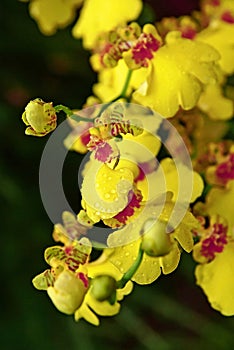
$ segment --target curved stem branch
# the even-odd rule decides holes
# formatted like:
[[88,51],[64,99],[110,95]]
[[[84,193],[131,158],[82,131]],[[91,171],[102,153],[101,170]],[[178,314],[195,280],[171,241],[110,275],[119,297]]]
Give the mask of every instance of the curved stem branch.
[[125,98],[126,100],[126,94],[129,84],[133,71],[134,70],[129,70],[126,77],[124,85],[120,94],[115,98],[109,102],[103,105],[97,116],[97,118],[100,117],[100,116],[104,110],[105,110],[112,104],[118,100],[122,98]]
[[144,251],[140,248],[138,254],[138,255],[134,263],[133,264],[126,273],[125,273],[120,281],[118,281],[117,285],[119,289],[123,288],[128,281],[131,280],[131,279],[139,267],[142,261],[143,255],[144,255]]

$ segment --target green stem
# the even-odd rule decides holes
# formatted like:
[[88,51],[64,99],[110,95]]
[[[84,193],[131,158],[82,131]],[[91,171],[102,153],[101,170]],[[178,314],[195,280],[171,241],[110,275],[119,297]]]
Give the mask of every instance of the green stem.
[[100,117],[104,110],[105,110],[112,104],[118,100],[122,98],[125,98],[126,100],[126,94],[129,84],[133,71],[131,70],[129,70],[127,74],[123,88],[120,94],[115,98],[109,102],[103,105],[100,111],[96,117],[92,119],[93,118],[87,118],[77,115],[79,114],[74,114],[72,110],[68,107],[63,105],[58,105],[54,107],[56,113],[62,111],[66,114],[66,116],[78,122],[80,121],[91,122],[95,119],[99,117]]
[[73,113],[71,109],[63,105],[58,105],[54,107],[55,111],[58,112],[62,111],[68,116],[72,115]]
[[69,118],[74,120],[78,122],[80,121],[89,122],[93,122],[95,118],[88,118],[82,117],[76,114],[73,114],[69,116]]
[[138,255],[135,261],[131,267],[129,269],[123,276],[122,279],[117,282],[117,286],[119,290],[120,289],[123,288],[128,281],[131,280],[131,279],[136,272],[140,265],[142,261],[144,253],[144,252],[140,247],[138,254]]
[[126,77],[124,85],[120,94],[115,98],[109,102],[103,105],[100,111],[97,116],[97,118],[100,117],[104,110],[105,110],[112,104],[118,100],[122,98],[126,99],[126,94],[129,84],[133,71],[134,70],[129,70]]
[[56,113],[62,111],[66,114],[66,116],[78,122],[80,121],[91,122],[96,118],[86,118],[81,116],[77,114],[74,114],[72,110],[70,108],[63,105],[58,105],[54,107]]
[[124,98],[126,97],[126,93],[130,82],[132,76],[133,70],[129,70],[127,74],[127,76],[122,90],[120,94],[121,97]]

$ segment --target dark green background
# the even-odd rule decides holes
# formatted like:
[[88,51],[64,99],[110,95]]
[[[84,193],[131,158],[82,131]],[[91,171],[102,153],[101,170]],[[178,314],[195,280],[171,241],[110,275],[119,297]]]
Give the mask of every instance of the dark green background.
[[[62,103],[72,107],[81,107],[86,97],[91,94],[91,87],[96,78],[88,64],[88,54],[82,48],[79,42],[71,37],[69,29],[60,32],[53,37],[45,37],[41,35],[32,19],[28,16],[27,5],[16,1],[2,0],[0,4],[0,89],[1,95],[0,106],[1,160],[0,170],[1,220],[1,308],[0,343],[2,349],[12,350],[87,349],[166,349],[223,349],[228,350],[233,348],[234,317],[226,318],[211,309],[193,277],[194,265],[190,256],[184,255],[177,271],[169,276],[162,277],[153,285],[144,287],[136,286],[134,292],[123,301],[120,315],[112,318],[102,318],[101,326],[97,328],[82,321],[75,323],[72,317],[65,316],[56,310],[45,293],[37,291],[32,287],[31,280],[33,276],[46,268],[43,258],[43,250],[53,243],[51,235],[53,225],[48,218],[41,202],[38,181],[38,172],[41,154],[48,138],[25,137],[21,117],[24,107],[29,100],[39,96],[55,104]],[[76,178],[79,161],[78,155],[71,154],[66,161],[65,187],[74,209],[79,206],[78,190],[76,184]]]

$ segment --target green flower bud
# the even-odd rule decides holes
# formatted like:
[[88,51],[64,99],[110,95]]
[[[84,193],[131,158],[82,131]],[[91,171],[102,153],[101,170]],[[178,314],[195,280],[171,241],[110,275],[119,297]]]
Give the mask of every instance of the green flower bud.
[[23,122],[28,126],[25,132],[28,135],[39,136],[43,136],[49,133],[55,129],[57,125],[57,117],[55,111],[51,102],[49,103],[44,102],[41,98],[37,98],[29,102],[26,107],[22,117]]
[[170,234],[166,233],[166,231],[167,223],[159,220],[156,221],[156,220],[152,218],[146,221],[143,227],[143,236],[142,241],[141,248],[146,254],[150,256],[157,257],[163,256],[169,253],[172,247],[172,243],[171,241]]
[[99,301],[109,300],[112,304],[113,303],[113,299],[116,293],[117,284],[115,279],[112,277],[108,275],[102,275],[96,277],[92,280],[91,295],[92,293],[93,297]]

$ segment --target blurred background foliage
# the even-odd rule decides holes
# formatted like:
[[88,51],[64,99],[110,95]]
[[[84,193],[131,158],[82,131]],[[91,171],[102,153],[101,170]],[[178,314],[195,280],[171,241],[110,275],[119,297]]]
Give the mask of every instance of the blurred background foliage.
[[[82,106],[87,96],[91,95],[91,88],[96,78],[88,63],[88,53],[83,50],[80,42],[71,37],[69,29],[58,32],[54,37],[45,37],[40,34],[34,21],[29,17],[26,5],[15,0],[0,0],[0,109],[1,159],[0,169],[1,221],[2,250],[0,255],[2,260],[1,285],[1,348],[9,350],[86,349],[153,349],[162,350],[203,349],[228,350],[233,348],[234,317],[225,318],[210,308],[206,298],[195,284],[193,273],[195,265],[189,255],[184,255],[178,269],[171,275],[162,277],[151,286],[142,287],[136,285],[133,293],[124,300],[120,314],[113,318],[102,318],[101,326],[97,328],[82,321],[75,323],[72,317],[63,315],[55,309],[45,293],[36,291],[30,282],[33,276],[46,268],[43,258],[43,250],[53,243],[51,235],[53,225],[49,220],[41,202],[38,181],[38,171],[42,152],[47,140],[25,136],[21,115],[28,101],[39,96],[56,104],[63,103],[73,108]],[[67,193],[74,211],[79,204],[79,195],[76,182],[80,157],[72,153],[66,160],[66,175],[64,180]],[[185,1],[181,1],[182,7],[178,8],[178,2],[168,1],[149,1],[150,5],[155,7],[157,20],[164,14],[168,15],[186,13]],[[188,11],[197,6],[197,1],[187,1]],[[147,8],[146,15],[153,16]]]

